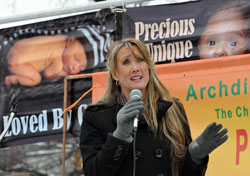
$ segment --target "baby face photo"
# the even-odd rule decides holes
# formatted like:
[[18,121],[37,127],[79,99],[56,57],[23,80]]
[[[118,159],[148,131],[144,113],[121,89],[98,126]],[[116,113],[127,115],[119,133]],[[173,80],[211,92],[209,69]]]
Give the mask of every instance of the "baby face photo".
[[237,55],[244,54],[248,53],[249,41],[249,34],[248,30],[249,24],[249,20],[245,10],[234,2],[229,2],[231,3],[226,3],[214,13],[210,16],[205,26],[198,45],[200,59],[213,58],[227,56]]

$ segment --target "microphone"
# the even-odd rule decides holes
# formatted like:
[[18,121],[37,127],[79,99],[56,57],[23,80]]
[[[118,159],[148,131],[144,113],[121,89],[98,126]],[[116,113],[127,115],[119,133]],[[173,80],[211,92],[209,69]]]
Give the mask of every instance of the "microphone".
[[[138,98],[141,99],[142,98],[142,94],[140,90],[138,89],[133,89],[130,93],[130,99],[134,99]],[[137,114],[134,120],[134,124],[133,125],[136,130],[138,126],[138,114]]]

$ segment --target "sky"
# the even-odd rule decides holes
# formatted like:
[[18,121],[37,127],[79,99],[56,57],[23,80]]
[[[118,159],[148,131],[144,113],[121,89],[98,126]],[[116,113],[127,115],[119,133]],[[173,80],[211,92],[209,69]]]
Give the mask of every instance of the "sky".
[[[0,13],[0,18],[7,16],[9,16],[15,14],[20,14],[34,12],[39,11],[46,10],[63,7],[69,7],[76,6],[80,4],[86,4],[86,5],[91,2],[93,2],[93,0],[1,0]],[[155,0],[150,2],[150,4],[154,4],[170,2],[177,2],[190,1],[188,0]],[[106,0],[111,3],[116,1],[115,0]]]
[[[51,10],[66,8],[73,7],[78,5],[82,5],[86,4],[87,7],[90,2],[94,3],[93,2],[92,0],[1,0],[0,13],[0,29],[13,26],[25,24],[33,22],[37,22],[40,20],[31,20],[24,22],[7,23],[3,24],[1,20],[3,19],[5,21],[6,18],[10,18],[15,19],[14,16],[26,15],[32,13],[40,12],[44,11]],[[45,20],[49,20],[49,18],[45,18]]]
[[[1,23],[1,19],[9,18],[15,15],[21,15],[38,12],[49,10],[55,10],[53,9],[63,8],[76,7],[79,5],[84,5],[88,6],[90,3],[94,3],[94,1],[92,0],[1,0],[0,13],[0,21]],[[163,4],[164,3],[183,2],[190,1],[192,0],[153,0],[149,1],[147,0],[147,5]],[[17,22],[19,23],[4,24],[0,23],[0,29],[3,28],[10,27],[14,25],[19,25],[24,23],[21,22]],[[117,0],[106,0],[111,6],[113,1],[114,2]],[[129,7],[133,6],[130,3]],[[26,24],[30,22],[29,20]],[[124,0],[125,3],[126,0]],[[36,22],[38,21],[33,21]]]
[[89,2],[93,2],[90,0],[1,0],[0,12],[0,16],[1,18],[7,16],[13,15],[22,14],[40,11],[48,10],[65,7],[70,7],[75,6],[81,4],[86,4]]

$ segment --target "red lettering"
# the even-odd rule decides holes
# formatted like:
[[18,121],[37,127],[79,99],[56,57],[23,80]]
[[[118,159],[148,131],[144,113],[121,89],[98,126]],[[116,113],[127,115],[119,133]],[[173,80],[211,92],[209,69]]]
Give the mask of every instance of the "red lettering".
[[[237,139],[236,146],[236,165],[239,165],[239,162],[240,152],[244,151],[247,147],[248,143],[248,138],[246,130],[242,129],[237,129],[239,130],[236,130]],[[240,139],[241,135],[242,136],[244,137],[244,141],[242,145],[241,146]]]

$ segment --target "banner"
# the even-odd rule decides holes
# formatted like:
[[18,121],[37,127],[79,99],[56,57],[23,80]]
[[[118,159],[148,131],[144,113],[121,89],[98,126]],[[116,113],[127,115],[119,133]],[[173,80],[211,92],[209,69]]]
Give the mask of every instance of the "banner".
[[[187,115],[193,140],[201,134],[208,124],[214,122],[222,124],[224,128],[228,129],[228,133],[229,139],[223,144],[212,152],[209,156],[209,162],[206,174],[208,176],[215,176],[219,175],[236,176],[234,175],[246,176],[250,175],[249,165],[250,147],[249,143],[250,135],[250,63],[249,54],[243,55],[194,61],[157,65],[156,67],[157,73],[160,79],[168,89],[173,96],[179,98],[183,104]],[[107,80],[107,72],[93,74],[93,83],[96,87],[92,93],[94,103],[101,98],[105,91]]]
[[[17,113],[12,122],[9,130],[6,134],[1,142],[1,147],[11,146],[48,140],[57,140],[62,137],[63,123],[63,117],[62,117],[64,97],[64,77],[70,75],[75,75],[102,71],[106,69],[105,58],[108,48],[114,39],[113,35],[115,30],[114,17],[109,8],[95,12],[52,20],[48,21],[13,27],[0,30],[0,111],[0,133],[4,130],[7,124],[10,114],[9,94],[11,90],[21,89],[21,98],[18,104]],[[91,103],[91,92],[81,100],[75,108],[68,112],[68,118],[67,137],[74,137],[79,136],[82,114],[87,104]],[[68,105],[74,103],[81,95],[92,87],[92,77],[81,79],[73,79],[68,81]]]
[[[250,150],[249,146],[250,120],[250,74],[249,35],[249,20],[250,5],[249,1],[213,0],[202,0],[193,2],[165,5],[143,7],[129,8],[123,15],[123,38],[131,37],[143,41],[147,46],[152,56],[152,60],[156,63],[157,73],[164,85],[169,89],[172,96],[179,98],[184,105],[190,126],[193,139],[197,138],[210,123],[214,122],[222,124],[224,128],[228,128],[228,141],[212,152],[209,156],[210,158],[206,175],[211,176],[224,175],[233,176],[235,175],[246,176],[250,175],[249,166],[249,162]],[[106,72],[102,72],[93,74],[93,84],[97,87],[93,90],[92,99],[94,103],[104,94],[106,86],[107,78]]]
[[140,40],[147,44],[149,50],[155,63],[160,64],[210,58],[237,55],[249,53],[249,20],[250,5],[249,1],[215,0],[201,0],[192,2],[144,7],[128,8],[126,13],[124,13],[123,38],[132,37]]
[[221,123],[229,132],[228,134],[229,138],[227,142],[215,150],[210,154],[210,158],[207,173],[206,175],[237,175],[246,176],[250,174],[249,167],[248,169],[250,152],[248,143],[250,128],[250,104],[249,100],[250,96],[250,64],[249,55],[243,55],[224,58],[220,58],[191,63],[175,65],[175,67],[163,67],[158,69],[161,79],[173,95],[181,99],[184,105],[189,121],[192,133],[194,139],[204,130],[206,126],[212,122]]

